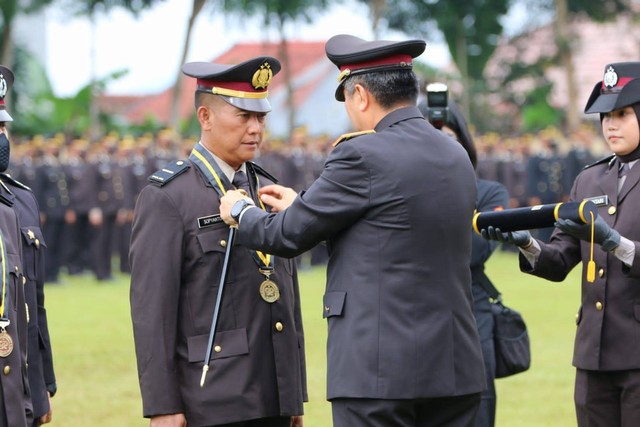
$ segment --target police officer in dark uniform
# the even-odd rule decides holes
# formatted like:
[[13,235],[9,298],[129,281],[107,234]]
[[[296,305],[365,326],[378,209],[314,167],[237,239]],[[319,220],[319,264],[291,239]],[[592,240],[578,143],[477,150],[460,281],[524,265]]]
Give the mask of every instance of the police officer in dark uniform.
[[[35,424],[30,391],[30,374],[27,378],[27,342],[32,332],[28,325],[31,321],[25,293],[35,293],[35,285],[33,279],[27,284],[27,277],[23,275],[21,245],[22,241],[18,215],[21,209],[13,209],[15,198],[9,200],[8,195],[14,196],[4,182],[0,184],[0,261],[1,265],[0,274],[0,371],[0,427],[30,427]],[[0,168],[7,170],[10,151],[6,123],[13,120],[6,110],[4,99],[14,80],[13,72],[5,67],[0,65]],[[36,311],[36,305],[31,303],[31,311]],[[35,267],[34,261],[29,267]],[[30,299],[36,299],[33,294]],[[40,425],[36,419],[35,425]],[[35,354],[39,356],[36,348]],[[42,376],[38,379],[42,382]]]
[[[229,231],[218,210],[220,196],[232,188],[243,188],[258,205],[258,189],[276,180],[251,162],[262,140],[266,117],[271,108],[266,96],[271,79],[280,69],[280,63],[272,57],[258,57],[233,66],[200,62],[184,64],[182,72],[197,79],[196,112],[201,128],[201,140],[195,146],[188,160],[174,161],[152,175],[150,184],[140,193],[135,209],[130,252],[131,268],[131,310],[144,416],[151,418],[152,425],[193,426],[302,427],[303,405],[306,395],[303,333],[296,268],[294,262],[227,242]],[[212,353],[211,370],[201,387],[204,360],[226,250],[232,251]]]
[[486,237],[514,243],[520,247],[520,270],[556,282],[563,281],[577,264],[582,263],[581,303],[576,318],[577,326],[573,358],[576,374],[574,399],[579,427],[636,427],[640,419],[640,293],[640,227],[638,221],[638,211],[640,207],[640,142],[640,62],[608,63],[604,69],[604,78],[595,85],[585,108],[587,114],[599,113],[604,138],[608,147],[614,154],[594,163],[582,171],[574,181],[569,200],[576,201],[591,200],[597,207],[598,215],[594,222],[580,225],[570,220],[559,219],[549,243],[533,239],[528,231],[505,233],[489,227],[482,232]]
[[[322,315],[328,319],[328,398],[332,403],[334,427],[379,427],[472,426],[486,381],[480,343],[472,308],[470,263],[471,243],[470,227],[476,202],[476,176],[465,149],[425,121],[417,106],[418,82],[411,61],[425,50],[425,41],[366,41],[350,35],[337,35],[326,43],[327,56],[341,71],[335,97],[344,104],[357,133],[343,136],[328,158],[321,176],[303,193],[279,186],[263,187],[261,200],[279,210],[270,214],[254,206],[237,191],[230,191],[222,198],[221,215],[228,224],[238,224],[238,240],[243,245],[285,256],[295,256],[326,239],[330,254]],[[442,194],[449,195],[443,207]]]
[[56,144],[51,143],[44,146],[42,160],[36,172],[36,186],[38,190],[35,194],[40,209],[44,235],[44,239],[47,243],[47,253],[45,267],[45,283],[58,283],[60,269],[63,264],[65,249],[65,231],[68,230],[65,220],[65,215],[70,206],[69,185],[65,169],[60,160],[60,147]]

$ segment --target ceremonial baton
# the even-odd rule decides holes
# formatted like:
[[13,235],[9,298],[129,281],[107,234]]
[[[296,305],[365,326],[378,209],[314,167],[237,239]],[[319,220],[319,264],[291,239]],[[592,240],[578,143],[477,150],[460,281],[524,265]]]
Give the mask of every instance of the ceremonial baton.
[[[203,365],[200,386],[203,387],[209,367],[216,331],[220,308],[224,290],[230,257],[237,229],[237,226],[230,226],[225,255],[215,304],[211,327],[209,335],[208,342]],[[243,190],[237,190],[245,196],[247,196],[247,192]]]

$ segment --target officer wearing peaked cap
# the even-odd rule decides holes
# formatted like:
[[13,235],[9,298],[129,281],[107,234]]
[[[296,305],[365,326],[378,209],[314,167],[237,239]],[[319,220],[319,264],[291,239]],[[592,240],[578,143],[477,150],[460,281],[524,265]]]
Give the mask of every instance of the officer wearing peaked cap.
[[[334,427],[382,426],[472,426],[480,401],[480,392],[486,385],[479,338],[472,310],[470,269],[471,236],[469,229],[476,201],[475,173],[465,150],[426,121],[417,107],[418,81],[412,70],[412,60],[423,52],[426,44],[420,40],[394,41],[366,41],[350,35],[337,35],[326,42],[327,57],[340,69],[335,99],[343,102],[357,132],[340,138],[328,158],[320,177],[298,196],[293,190],[278,186],[263,187],[262,200],[280,212],[270,214],[254,207],[243,208],[244,198],[237,192],[229,192],[222,200],[222,217],[231,224],[239,222],[238,242],[284,256],[295,256],[325,240],[330,253],[322,314],[328,321],[328,398],[332,403]],[[450,195],[446,207],[439,202],[445,192]]]
[[605,142],[613,155],[592,164],[582,171],[574,181],[570,196],[573,201],[591,200],[597,205],[598,216],[593,225],[581,225],[569,220],[559,220],[548,244],[530,238],[527,231],[508,233],[488,229],[484,232],[488,237],[511,241],[521,246],[520,267],[522,271],[554,281],[562,281],[577,264],[583,262],[581,304],[576,317],[577,327],[573,358],[576,374],[574,397],[578,426],[630,427],[637,425],[640,418],[640,343],[637,338],[640,333],[640,229],[637,212],[640,208],[640,89],[640,62],[608,63],[604,68],[603,79],[595,85],[585,108],[585,113],[599,113]]
[[[17,247],[22,264],[19,270],[12,266],[18,278],[18,287],[9,290],[11,295],[18,294],[17,314],[16,323],[19,332],[26,331],[26,342],[20,344],[20,351],[26,351],[25,344],[28,348],[26,364],[31,398],[28,417],[33,417],[33,421],[27,422],[36,426],[50,422],[52,418],[52,411],[50,400],[57,390],[48,328],[47,315],[44,303],[44,268],[46,244],[43,236],[37,200],[31,189],[16,180],[7,173],[10,157],[10,145],[7,131],[0,117],[0,198],[9,202],[17,216],[21,239],[21,243]],[[0,95],[4,97],[13,80],[12,72],[5,67],[0,66]],[[17,375],[18,389],[23,390],[21,375]],[[27,325],[21,326],[22,316],[26,319]],[[11,260],[11,253],[7,253],[7,260]],[[0,115],[7,114],[6,110],[1,110]],[[14,425],[9,417],[9,426]],[[9,369],[17,369],[16,364]],[[8,76],[8,80],[1,81]],[[24,314],[22,308],[26,308]],[[6,389],[4,384],[6,400]]]
[[210,366],[205,382],[200,385],[204,361],[228,243],[229,228],[221,219],[217,199],[234,188],[243,188],[250,196],[249,203],[262,207],[257,195],[261,186],[273,183],[275,179],[252,162],[262,141],[267,115],[271,108],[267,95],[273,78],[280,69],[280,63],[272,57],[259,57],[234,65],[198,62],[185,64],[182,72],[196,79],[196,114],[201,127],[201,137],[188,159],[174,161],[152,174],[137,200],[133,220],[130,257],[132,271],[130,300],[144,416],[152,419],[152,425],[197,426],[301,427],[306,388],[304,345],[297,276],[293,261],[233,244],[217,325]]

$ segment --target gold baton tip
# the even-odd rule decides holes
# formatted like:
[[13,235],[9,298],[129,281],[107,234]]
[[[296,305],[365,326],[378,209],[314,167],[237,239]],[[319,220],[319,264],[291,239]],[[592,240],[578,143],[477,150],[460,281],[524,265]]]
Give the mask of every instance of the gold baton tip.
[[200,384],[201,389],[204,385],[204,384],[209,367],[208,365],[204,365],[202,370],[202,374]]

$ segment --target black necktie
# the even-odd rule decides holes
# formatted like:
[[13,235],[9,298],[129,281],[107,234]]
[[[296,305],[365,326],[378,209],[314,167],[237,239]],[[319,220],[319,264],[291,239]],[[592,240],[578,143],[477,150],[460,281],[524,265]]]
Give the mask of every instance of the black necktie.
[[246,175],[243,171],[237,171],[234,176],[232,183],[236,188],[237,189],[241,189],[247,192],[247,194],[250,194],[250,188],[248,179]]

